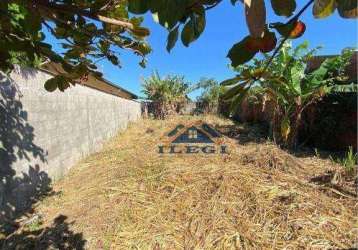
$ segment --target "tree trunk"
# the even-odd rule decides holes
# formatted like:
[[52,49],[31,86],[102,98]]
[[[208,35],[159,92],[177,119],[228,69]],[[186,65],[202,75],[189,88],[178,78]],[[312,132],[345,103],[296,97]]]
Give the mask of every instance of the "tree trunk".
[[293,121],[291,128],[291,132],[289,136],[288,145],[289,148],[292,149],[296,149],[298,141],[299,128],[300,128],[302,117],[302,110],[303,109],[299,108],[298,109],[294,116]]
[[278,144],[281,142],[281,134],[280,130],[281,130],[280,112],[278,108],[277,107],[274,111],[274,113],[272,123],[272,136],[275,143]]

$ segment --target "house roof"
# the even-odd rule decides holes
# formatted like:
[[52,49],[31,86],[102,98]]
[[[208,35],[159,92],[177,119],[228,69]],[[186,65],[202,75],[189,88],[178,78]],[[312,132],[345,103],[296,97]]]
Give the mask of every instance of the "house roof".
[[[123,88],[101,77],[96,77],[93,73],[89,73],[88,80],[82,83],[81,84],[81,85],[95,89],[100,91],[120,97],[127,99],[136,99],[139,97],[138,96]],[[57,75],[61,73],[65,73],[65,72],[61,65],[57,63],[50,62],[41,66],[41,70],[51,74],[53,75]]]

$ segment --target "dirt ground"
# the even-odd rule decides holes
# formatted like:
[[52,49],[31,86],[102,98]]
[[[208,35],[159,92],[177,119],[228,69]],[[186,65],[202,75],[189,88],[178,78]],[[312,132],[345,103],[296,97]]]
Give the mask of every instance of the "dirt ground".
[[[143,120],[133,125],[106,144],[101,152],[91,155],[73,167],[67,176],[53,185],[54,194],[36,205],[31,221],[11,236],[13,244],[7,243],[9,249],[168,249],[346,249],[354,247],[357,234],[357,223],[356,218],[357,202],[354,177],[346,177],[341,167],[326,159],[308,152],[288,153],[264,138],[259,129],[233,124],[232,121],[211,116],[201,117],[175,117],[165,121]],[[158,154],[158,146],[163,144],[169,132],[179,124],[190,124],[201,119],[226,135],[218,142],[227,145],[228,154]]]

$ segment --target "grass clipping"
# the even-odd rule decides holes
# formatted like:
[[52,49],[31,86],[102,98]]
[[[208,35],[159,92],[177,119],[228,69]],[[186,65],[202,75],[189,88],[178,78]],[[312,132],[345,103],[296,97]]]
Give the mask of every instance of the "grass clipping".
[[[289,154],[267,141],[247,140],[251,132],[247,132],[245,128],[233,125],[231,121],[213,117],[176,117],[164,121],[144,120],[134,125],[107,144],[102,152],[93,155],[74,167],[67,177],[55,184],[55,190],[61,191],[61,195],[49,198],[37,208],[49,223],[60,214],[64,214],[74,221],[73,229],[84,234],[88,248],[93,249],[280,249],[297,249],[301,248],[320,249],[345,248],[353,247],[356,235],[355,226],[355,218],[356,200],[353,194],[343,188],[339,190],[329,185],[310,181],[328,172],[338,172],[339,168],[329,161],[307,156],[298,158]],[[233,136],[224,140],[231,153],[223,155],[217,154],[208,156],[203,154],[159,156],[157,148],[165,134],[180,123],[188,124],[200,118],[224,132],[229,129]],[[246,135],[246,141],[240,141],[240,135]]]

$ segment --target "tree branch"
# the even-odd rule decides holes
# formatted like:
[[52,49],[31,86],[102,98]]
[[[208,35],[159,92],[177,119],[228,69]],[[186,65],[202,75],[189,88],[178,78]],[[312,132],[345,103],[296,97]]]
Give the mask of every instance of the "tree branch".
[[[133,48],[133,46],[137,43],[136,41],[132,41],[131,43],[126,45],[117,43],[114,40],[117,38],[121,36],[116,35],[116,37],[113,36],[113,35],[106,32],[105,33],[98,30],[97,33],[102,39],[112,44],[113,45],[117,46],[122,49],[127,49],[139,54],[142,57],[146,56],[144,55],[139,51]],[[67,27],[73,30],[75,30],[77,29],[72,23],[66,22],[58,18],[55,13],[51,13],[51,14],[52,15],[47,17],[51,20],[55,20],[61,23]],[[91,37],[94,35],[89,32],[88,32],[84,29],[80,31],[82,32],[86,35]]]
[[123,21],[116,19],[105,17],[105,16],[89,14],[91,13],[89,11],[87,17],[89,17],[96,20],[110,24],[116,25],[119,26],[126,28],[130,30],[132,30],[134,29],[134,25],[132,23]]
[[78,9],[68,5],[63,5],[47,3],[46,5],[40,2],[36,2],[37,5],[44,9],[45,9],[50,12],[53,12],[53,10],[56,10],[60,12],[69,13],[75,15],[79,15],[98,21],[123,27],[129,30],[133,30],[135,28],[133,24],[127,21],[116,19],[111,18],[96,14],[84,9]]
[[221,0],[219,0],[214,4],[205,8],[205,10],[209,10],[215,7],[223,1]]
[[297,21],[299,18],[310,5],[313,4],[314,0],[309,0],[303,8],[294,16],[290,19],[288,23],[290,23],[294,21]]
[[[43,24],[47,27],[51,34],[55,37],[57,37],[57,36],[54,30],[46,21],[42,21],[42,25]],[[67,42],[73,45],[75,44],[70,40],[68,38],[64,38]]]
[[[196,6],[201,5],[203,5],[205,1],[199,1],[195,2],[192,4],[186,7],[187,10],[189,10]],[[217,0],[217,2],[211,5],[206,7],[205,10],[207,10],[211,9],[215,7],[220,3],[223,1],[221,0]]]
[[[287,41],[289,37],[287,36],[282,39],[279,45],[275,50],[264,68],[263,72],[265,72],[268,68],[272,62],[274,58],[280,50],[285,42]],[[288,24],[294,22],[296,22],[299,18],[304,12],[314,1],[315,0],[309,0],[303,8],[294,16],[285,24]]]

